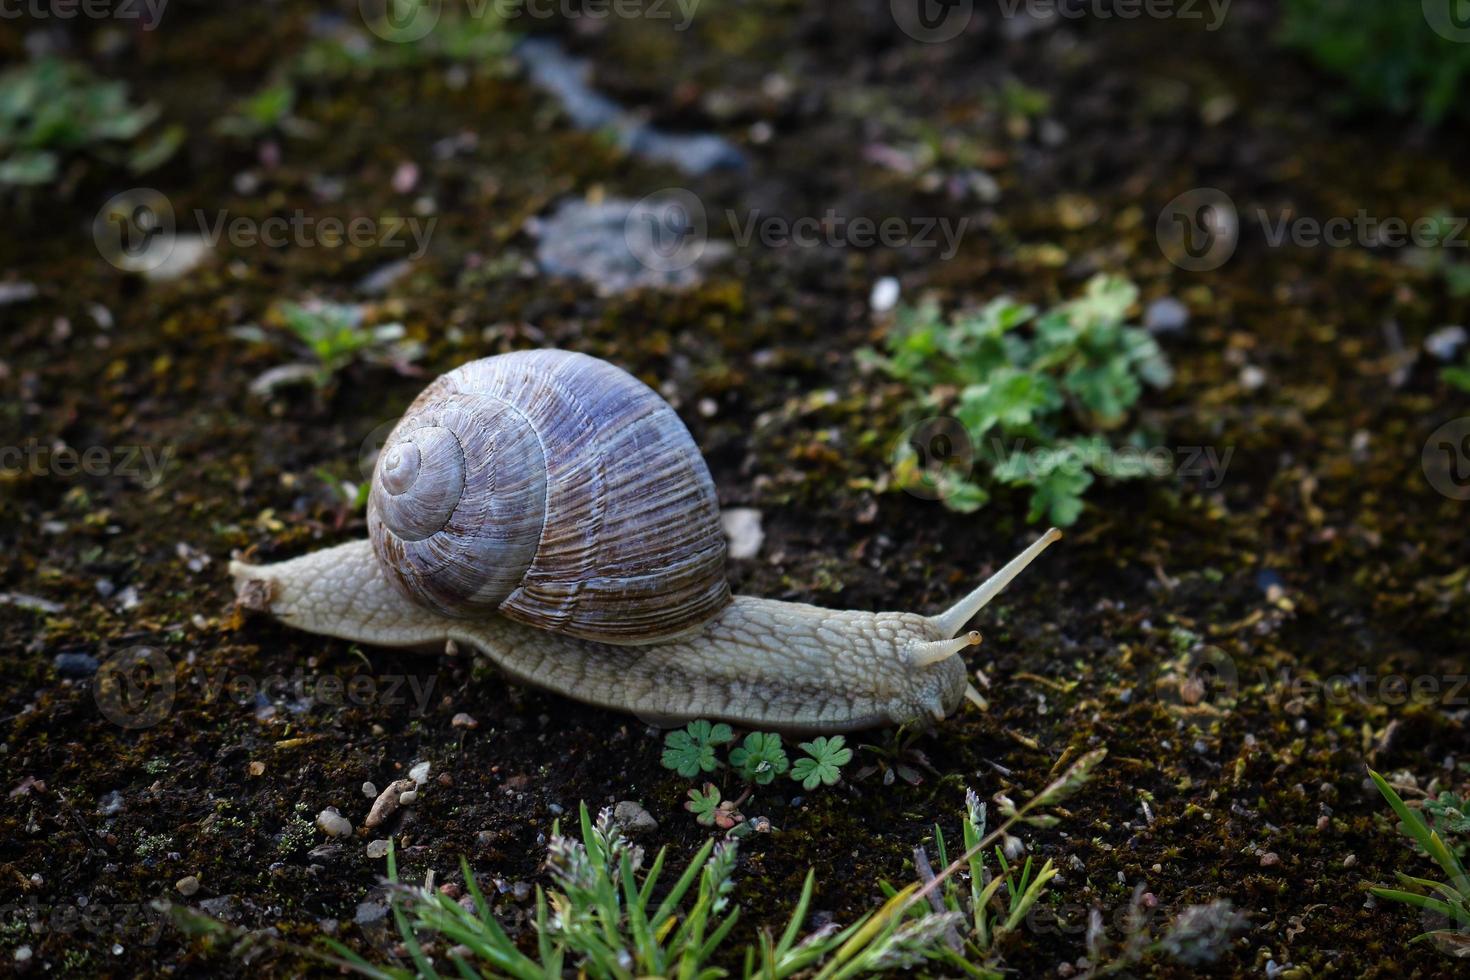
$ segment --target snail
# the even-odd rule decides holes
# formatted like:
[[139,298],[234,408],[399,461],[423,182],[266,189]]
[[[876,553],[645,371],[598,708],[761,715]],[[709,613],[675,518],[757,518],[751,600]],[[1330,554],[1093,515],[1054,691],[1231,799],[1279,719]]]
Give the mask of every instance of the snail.
[[618,367],[581,353],[537,349],[476,360],[444,374],[424,389],[391,433],[376,462],[367,505],[368,537],[271,565],[229,564],[239,602],[302,630],[371,644],[398,647],[475,646],[513,679],[665,725],[701,717],[762,729],[838,732],[947,717],[967,695],[981,704],[958,654],[981,637],[961,629],[1060,533],[1052,528],[962,600],[938,615],[834,610],[793,602],[731,595],[725,577],[725,544],[713,480],[687,428],[659,394]]

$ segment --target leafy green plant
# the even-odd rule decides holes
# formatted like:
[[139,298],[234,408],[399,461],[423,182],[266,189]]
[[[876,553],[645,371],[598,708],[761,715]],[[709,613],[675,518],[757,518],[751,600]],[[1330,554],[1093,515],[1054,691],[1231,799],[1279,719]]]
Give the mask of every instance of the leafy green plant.
[[1124,446],[1135,450],[1143,441],[1142,433],[1122,433],[1145,385],[1161,389],[1172,382],[1172,371],[1154,339],[1144,329],[1126,324],[1127,313],[1137,299],[1137,288],[1122,278],[1100,275],[1088,282],[1081,297],[1044,312],[1003,296],[977,312],[960,314],[945,324],[935,304],[902,309],[885,343],[886,355],[863,351],[864,359],[911,386],[918,408],[924,412],[951,411],[963,427],[980,471],[933,470],[915,445],[900,445],[893,464],[898,486],[926,489],[956,511],[971,512],[987,504],[996,485],[1030,487],[1030,522],[1046,518],[1060,527],[1073,524],[1081,513],[1083,495],[1098,475],[1122,479],[1147,475],[1150,469],[1141,453],[1120,451]]
[[737,810],[741,800],[722,800],[720,790],[713,783],[706,783],[703,789],[692,789],[688,791],[689,799],[684,805],[687,810],[695,815],[697,822],[706,826],[717,826],[725,830],[731,830],[745,818]]
[[157,118],[159,109],[152,104],[136,105],[129,100],[126,83],[101,79],[85,66],[51,56],[0,73],[0,188],[50,184],[60,179],[64,161],[86,155],[110,165],[122,165],[135,174],[145,172],[163,164],[182,142],[186,131],[174,125],[154,134],[151,139],[138,140]]
[[692,778],[700,772],[713,772],[718,765],[714,749],[733,740],[733,733],[729,725],[723,723],[713,724],[701,719],[689,723],[686,728],[672,731],[666,735],[661,763],[664,767],[675,771],[684,778]]
[[732,768],[748,782],[761,785],[768,784],[789,768],[789,762],[778,734],[773,733],[753,732],[746,736],[741,745],[731,750],[730,761]]
[[[326,388],[338,373],[356,361],[385,364],[403,373],[411,373],[408,367],[422,356],[422,345],[406,338],[403,325],[395,322],[370,326],[364,324],[366,308],[358,305],[314,301],[303,304],[284,302],[277,308],[280,321],[312,358],[311,364],[288,364],[272,369],[252,383],[251,389],[266,395],[277,386],[308,380],[320,388]],[[231,331],[237,338],[254,342],[269,342],[272,337],[256,325],[244,325]]]
[[819,785],[835,785],[841,777],[841,767],[850,762],[853,757],[852,750],[845,747],[845,738],[839,735],[828,737],[818,737],[809,742],[798,743],[805,754],[791,765],[791,778],[801,783],[807,791],[813,790]]
[[[1287,0],[1279,36],[1285,45],[1305,51],[1318,66],[1339,76],[1348,87],[1343,100],[1402,113],[1417,112],[1426,123],[1436,124],[1457,109],[1464,110],[1457,100],[1470,78],[1470,46],[1442,36],[1425,19],[1431,8],[1417,2],[1389,3],[1364,3],[1359,0]],[[1460,0],[1438,0],[1447,15]]]
[[[1411,876],[1399,871],[1394,872],[1401,887],[1375,886],[1369,890],[1378,897],[1415,906],[1443,919],[1446,927],[1427,931],[1415,938],[1415,942],[1430,940],[1455,957],[1470,956],[1470,879],[1459,857],[1445,842],[1436,829],[1431,829],[1420,814],[1408,806],[1381,775],[1370,769],[1369,775],[1399,820],[1398,829],[1438,864],[1448,878],[1446,883]],[[1462,814],[1451,822],[1463,820]]]

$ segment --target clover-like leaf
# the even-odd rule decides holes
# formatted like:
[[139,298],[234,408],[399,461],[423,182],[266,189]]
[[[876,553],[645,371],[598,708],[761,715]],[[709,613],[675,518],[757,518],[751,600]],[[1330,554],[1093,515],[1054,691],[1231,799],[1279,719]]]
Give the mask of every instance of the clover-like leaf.
[[684,805],[685,809],[694,814],[698,823],[705,826],[713,826],[717,819],[721,805],[721,794],[718,788],[711,783],[706,783],[702,791],[698,789],[692,789],[687,792],[690,798]]
[[727,724],[713,724],[701,719],[689,723],[685,729],[672,731],[666,736],[661,762],[664,767],[675,771],[685,778],[692,778],[701,771],[711,772],[718,766],[713,747],[733,740],[733,730]]
[[802,784],[806,790],[814,790],[819,784],[834,785],[839,780],[841,767],[851,761],[854,753],[846,747],[843,735],[829,737],[818,737],[809,742],[798,743],[806,755],[792,763],[791,777]]
[[732,750],[730,754],[730,764],[746,780],[763,785],[768,784],[778,775],[787,771],[789,763],[779,735],[774,733],[753,732],[744,739],[742,745]]

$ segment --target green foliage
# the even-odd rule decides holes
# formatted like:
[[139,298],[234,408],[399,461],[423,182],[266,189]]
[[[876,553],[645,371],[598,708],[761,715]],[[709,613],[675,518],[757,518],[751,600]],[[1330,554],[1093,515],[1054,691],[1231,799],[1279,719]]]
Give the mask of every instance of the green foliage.
[[854,758],[852,750],[845,747],[845,738],[840,735],[828,737],[818,737],[809,742],[798,743],[806,755],[796,760],[791,766],[791,778],[802,784],[804,789],[810,791],[823,784],[830,786],[837,783],[841,775],[840,769]]
[[101,79],[84,65],[47,57],[0,73],[0,188],[49,184],[61,178],[63,162],[84,154],[112,165],[122,165],[135,174],[145,172],[163,163],[178,148],[185,134],[181,127],[170,127],[145,140],[139,139],[159,115],[156,106],[130,103],[126,83]]
[[789,763],[779,735],[774,733],[753,732],[746,737],[740,746],[730,751],[730,763],[733,769],[748,782],[765,785],[773,781],[775,777],[787,771]]
[[713,772],[718,765],[715,754],[715,747],[733,741],[733,733],[730,726],[722,723],[714,724],[701,719],[689,723],[686,728],[669,732],[665,738],[661,763],[664,767],[675,771],[685,778],[692,778],[700,772]]
[[[297,368],[319,388],[328,387],[337,373],[359,360],[402,368],[422,356],[422,345],[407,339],[401,323],[381,324],[369,327],[364,324],[365,308],[357,305],[314,301],[307,304],[284,302],[278,306],[279,317],[296,341],[306,349],[314,363],[306,366],[286,365],[282,371]],[[245,325],[231,331],[237,338],[254,342],[268,342],[272,337],[257,326]],[[261,380],[271,380],[267,388],[301,379],[290,373],[283,379],[273,380],[266,376]]]
[[[389,40],[394,31],[383,27],[383,33],[356,27],[344,27],[331,34],[314,38],[285,62],[271,81],[258,91],[237,101],[231,113],[218,121],[215,128],[220,134],[249,140],[278,132],[293,137],[317,137],[323,130],[293,114],[301,92],[315,85],[350,79],[365,80],[379,72],[416,69],[438,64],[454,64],[472,67],[477,71],[504,74],[510,72],[510,53],[518,36],[507,28],[495,4],[487,4],[474,11],[455,12],[454,5],[445,5],[429,33],[404,44]],[[399,22],[413,22],[413,10],[399,12]],[[418,0],[389,0],[406,8],[416,4]]]
[[[333,953],[304,949],[261,932],[247,930],[175,904],[167,908],[172,921],[187,934],[229,941],[240,956],[259,944],[310,956],[375,980],[438,979],[440,966],[450,963],[459,977],[559,978],[570,971],[593,980],[668,977],[713,980],[731,973],[714,962],[740,963],[739,976],[769,980],[799,975],[825,980],[891,973],[932,961],[973,976],[1000,977],[990,966],[989,953],[981,967],[966,960],[956,932],[966,914],[935,900],[945,895],[963,903],[952,877],[997,843],[1018,823],[1035,821],[1085,784],[1107,751],[1098,748],[1074,762],[1063,775],[1007,815],[1001,825],[983,837],[983,812],[970,800],[966,851],[935,876],[926,865],[920,871],[925,880],[889,893],[888,901],[844,928],[829,923],[802,937],[816,885],[809,870],[780,936],[762,928],[756,943],[737,951],[726,946],[740,912],[733,899],[738,843],[706,841],[676,881],[669,885],[662,876],[668,849],[661,849],[645,872],[643,850],[630,844],[605,808],[593,822],[584,803],[579,808],[581,840],[561,836],[559,823],[553,825],[546,864],[553,888],[536,890],[532,956],[500,925],[466,861],[459,862],[468,895],[459,901],[435,887],[432,872],[421,888],[400,885],[392,840],[386,861],[394,921],[400,940],[397,962],[377,966],[332,937],[321,940]],[[1050,861],[1034,876],[1028,864],[1016,872],[1003,866],[1001,886],[980,881],[993,898],[1005,887],[1005,899],[984,912],[986,923],[1018,921],[1042,893]]]
[[722,829],[731,829],[744,818],[737,812],[735,801],[722,801],[720,789],[711,783],[706,783],[703,789],[692,789],[688,791],[689,800],[684,803],[685,809],[692,813],[700,824],[706,826],[718,826]]
[[[1280,35],[1284,44],[1305,51],[1318,66],[1341,77],[1347,87],[1343,100],[1404,114],[1415,112],[1426,122],[1434,125],[1464,105],[1456,101],[1470,79],[1470,46],[1437,34],[1426,18],[1426,6],[1416,1],[1366,3],[1359,0],[1287,0]],[[1447,12],[1461,0],[1435,0]]]
[[[585,804],[580,807],[581,840],[563,837],[554,825],[547,862],[554,888],[536,893],[535,956],[527,956],[496,919],[467,862],[460,862],[471,908],[430,887],[408,888],[397,884],[396,853],[390,846],[387,875],[396,888],[392,915],[410,966],[376,966],[333,938],[323,939],[336,955],[322,957],[332,963],[376,980],[441,977],[436,961],[447,962],[462,977],[506,976],[526,980],[563,976],[570,969],[590,978],[675,977],[712,980],[729,972],[710,964],[721,954],[741,912],[733,900],[737,842],[706,842],[671,886],[662,877],[668,850],[661,849],[645,873],[642,850],[628,843],[606,809],[591,821]],[[935,937],[950,917],[927,914],[913,902],[914,884],[846,928],[824,927],[802,936],[816,885],[810,870],[780,936],[762,930],[758,944],[744,948],[742,976],[775,980],[804,973],[825,980],[886,972],[933,956]],[[191,931],[219,933],[221,926],[194,913],[182,923]]]
[[256,138],[275,131],[304,135],[309,132],[298,129],[292,113],[296,100],[296,90],[289,81],[276,81],[236,102],[232,112],[220,118],[213,128],[222,135],[246,138]]
[[902,309],[885,343],[886,355],[864,352],[863,357],[912,387],[918,407],[927,412],[952,410],[967,436],[979,470],[935,472],[912,444],[899,447],[894,463],[896,481],[904,488],[926,487],[956,511],[971,512],[985,505],[997,485],[1031,488],[1029,520],[1067,526],[1077,521],[1085,494],[1097,475],[1123,479],[1146,475],[1149,471],[1142,454],[1118,451],[1124,445],[1136,448],[1144,439],[1137,431],[1114,439],[1107,434],[1121,432],[1145,385],[1161,389],[1172,382],[1172,372],[1156,342],[1144,329],[1126,324],[1127,312],[1137,299],[1137,288],[1122,278],[1099,275],[1087,283],[1083,296],[1044,312],[1003,296],[974,313],[956,315],[947,325],[934,305]]
[[[1426,799],[1422,807],[1425,813],[1429,815],[1434,828],[1443,838],[1450,835],[1463,836],[1470,835],[1470,801],[1452,792],[1444,791],[1435,799]],[[1457,842],[1462,848],[1465,842]]]
[[[1376,772],[1370,769],[1369,775],[1399,820],[1398,830],[1412,841],[1442,869],[1449,881],[1441,882],[1411,876],[1397,870],[1395,874],[1402,888],[1376,886],[1370,890],[1378,897],[1411,905],[1433,914],[1445,923],[1445,928],[1428,930],[1414,941],[1432,940],[1443,950],[1456,957],[1470,956],[1470,880],[1460,859],[1436,829],[1431,829],[1420,814],[1408,806],[1391,786]],[[1447,802],[1442,795],[1432,810],[1427,802],[1425,808],[1447,832],[1451,825],[1460,826],[1465,819],[1461,807],[1463,801],[1453,797]]]

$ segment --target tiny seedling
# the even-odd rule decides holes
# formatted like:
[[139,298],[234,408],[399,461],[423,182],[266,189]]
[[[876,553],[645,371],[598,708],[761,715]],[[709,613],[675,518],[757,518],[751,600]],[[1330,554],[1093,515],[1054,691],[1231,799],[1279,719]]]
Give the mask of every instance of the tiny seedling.
[[778,734],[773,733],[753,732],[746,736],[741,745],[730,751],[730,763],[735,772],[748,782],[765,786],[789,769],[789,762]]
[[846,748],[844,736],[837,735],[829,737],[818,737],[809,742],[798,743],[805,755],[794,762],[791,768],[791,778],[800,783],[808,791],[813,790],[819,785],[834,786],[841,777],[841,767],[850,762],[853,756],[851,749]]
[[683,806],[694,815],[698,823],[705,826],[716,826],[724,830],[730,830],[743,821],[745,817],[737,811],[740,800],[722,800],[720,790],[713,783],[706,783],[703,789],[692,789],[687,792],[690,798]]
[[730,726],[723,723],[713,724],[701,719],[689,723],[686,728],[672,731],[665,738],[661,764],[686,778],[692,778],[700,772],[713,772],[719,764],[715,754],[715,747],[731,742],[734,736]]
[[[320,389],[328,388],[340,371],[357,361],[386,365],[403,374],[415,373],[412,364],[424,354],[422,344],[406,337],[402,323],[388,323],[369,326],[365,324],[367,308],[360,305],[313,301],[302,304],[286,302],[279,304],[276,316],[312,359],[310,363],[284,364],[271,369],[251,383],[251,391],[267,397],[278,387],[308,381]],[[270,342],[272,336],[254,324],[234,328],[232,332],[238,339],[254,342]]]

